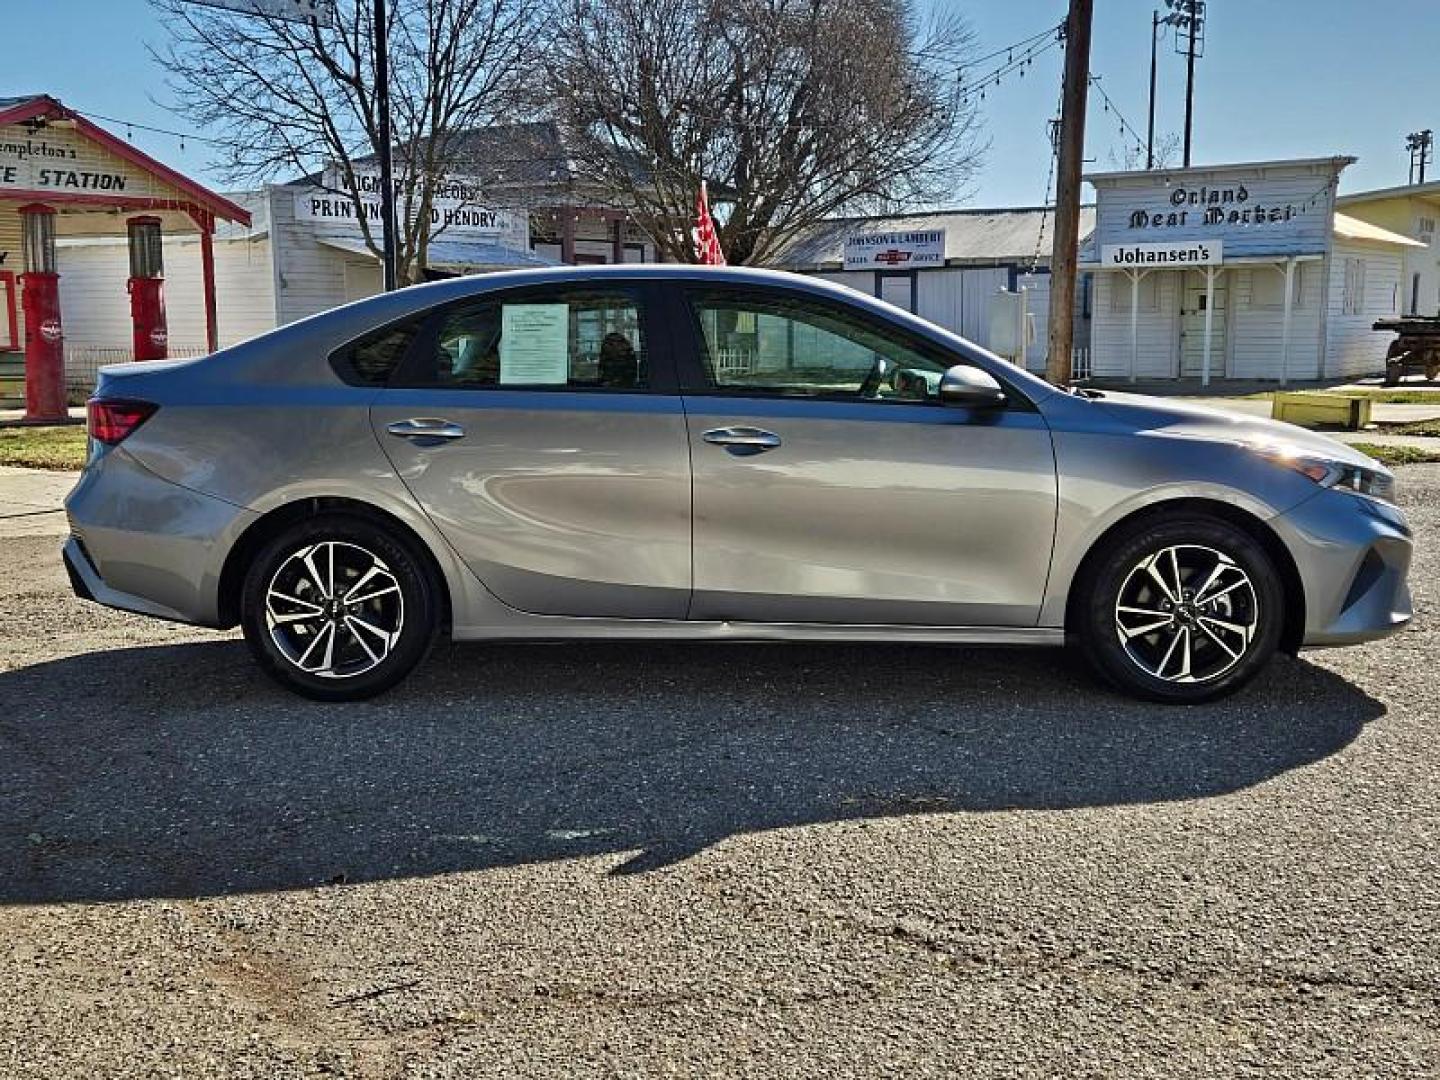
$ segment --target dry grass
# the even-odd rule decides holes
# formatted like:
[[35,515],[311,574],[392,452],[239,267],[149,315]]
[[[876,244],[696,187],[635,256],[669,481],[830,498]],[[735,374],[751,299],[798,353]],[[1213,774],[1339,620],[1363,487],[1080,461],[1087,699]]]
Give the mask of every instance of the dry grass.
[[61,469],[78,470],[84,466],[87,450],[86,428],[82,425],[47,427],[12,427],[0,428],[0,465],[47,469]]

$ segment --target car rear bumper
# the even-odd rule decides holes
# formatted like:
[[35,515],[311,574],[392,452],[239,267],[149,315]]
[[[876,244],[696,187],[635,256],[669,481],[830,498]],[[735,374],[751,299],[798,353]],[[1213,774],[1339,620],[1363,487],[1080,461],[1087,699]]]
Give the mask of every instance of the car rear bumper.
[[1409,623],[1413,615],[1408,575],[1413,548],[1412,533],[1402,512],[1397,508],[1344,492],[1325,491],[1271,522],[1295,558],[1305,592],[1306,613],[1304,647],[1347,645],[1380,638],[1399,631]]
[[61,553],[76,595],[105,605],[166,619],[209,626],[219,625],[219,585],[225,559],[235,540],[257,516],[251,511],[164,480],[124,453],[123,449],[110,450],[89,465],[65,503],[72,533]]

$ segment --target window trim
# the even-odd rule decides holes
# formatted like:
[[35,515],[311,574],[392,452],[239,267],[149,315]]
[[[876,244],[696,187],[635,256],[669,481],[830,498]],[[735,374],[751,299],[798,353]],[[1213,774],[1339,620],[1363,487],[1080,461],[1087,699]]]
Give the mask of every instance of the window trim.
[[[679,392],[669,339],[660,332],[665,320],[656,318],[663,300],[651,281],[635,278],[605,279],[572,278],[561,281],[486,289],[436,305],[423,315],[424,322],[385,388],[398,390],[467,393],[513,393],[633,395],[674,395]],[[636,298],[641,336],[645,344],[649,378],[647,387],[625,388],[569,385],[457,384],[423,381],[417,377],[428,358],[433,359],[443,324],[453,311],[471,305],[540,302],[557,302],[555,296],[578,291],[602,291],[631,292]]]
[[693,297],[720,292],[739,297],[754,295],[819,305],[874,323],[877,330],[920,352],[936,353],[954,359],[952,366],[968,364],[986,372],[999,381],[1006,394],[1006,404],[996,411],[1038,412],[1037,406],[1012,380],[968,352],[951,347],[901,325],[879,313],[830,297],[791,287],[676,280],[668,291],[667,320],[681,338],[676,351],[680,394],[691,397],[840,404],[868,407],[874,406],[945,409],[952,414],[958,410],[936,399],[886,398],[861,398],[852,393],[788,394],[748,388],[711,386],[707,377],[704,359],[704,334]]

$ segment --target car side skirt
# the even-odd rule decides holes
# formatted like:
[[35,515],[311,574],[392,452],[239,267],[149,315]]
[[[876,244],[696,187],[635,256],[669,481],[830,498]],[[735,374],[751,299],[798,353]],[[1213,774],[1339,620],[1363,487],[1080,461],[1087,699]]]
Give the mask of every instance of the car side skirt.
[[879,642],[1007,646],[1062,646],[1066,638],[1062,628],[903,625],[889,624],[762,623],[535,617],[503,626],[455,626],[452,636],[455,640],[557,640],[598,638],[685,640]]

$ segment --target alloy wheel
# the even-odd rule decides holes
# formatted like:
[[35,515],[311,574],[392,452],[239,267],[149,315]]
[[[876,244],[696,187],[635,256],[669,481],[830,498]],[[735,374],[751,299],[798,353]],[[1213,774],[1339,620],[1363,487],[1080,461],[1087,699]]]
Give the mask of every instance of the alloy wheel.
[[265,597],[266,627],[277,650],[295,667],[309,675],[333,679],[354,678],[384,663],[399,639],[404,623],[403,595],[395,575],[380,556],[354,543],[325,540],[296,550],[280,564],[268,584]]
[[1199,683],[1221,678],[1245,657],[1256,635],[1260,613],[1256,591],[1248,574],[1225,553],[1205,545],[1170,545],[1145,557],[1129,571],[1119,591],[1113,617],[1121,645],[1132,662],[1149,676],[1166,682]]

